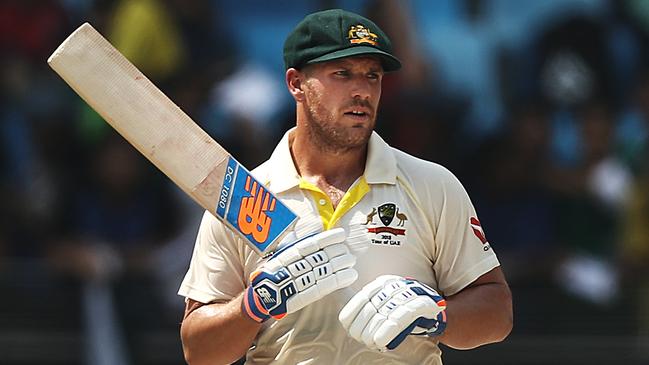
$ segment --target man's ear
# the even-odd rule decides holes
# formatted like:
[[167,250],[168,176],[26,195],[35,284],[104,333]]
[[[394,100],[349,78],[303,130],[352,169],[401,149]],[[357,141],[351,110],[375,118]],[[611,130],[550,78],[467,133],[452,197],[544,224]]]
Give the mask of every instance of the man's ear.
[[296,101],[296,102],[300,102],[304,101],[304,92],[303,88],[304,74],[296,69],[294,68],[289,68],[286,72],[286,82],[288,90]]

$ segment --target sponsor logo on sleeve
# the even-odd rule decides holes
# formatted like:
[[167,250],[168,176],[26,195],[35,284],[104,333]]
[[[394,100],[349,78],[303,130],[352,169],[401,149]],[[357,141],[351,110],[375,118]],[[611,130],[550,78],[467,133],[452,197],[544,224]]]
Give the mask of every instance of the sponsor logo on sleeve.
[[481,242],[483,246],[483,250],[487,252],[490,248],[490,245],[486,238],[485,234],[482,228],[480,221],[475,217],[471,217],[470,220],[470,225],[474,234]]

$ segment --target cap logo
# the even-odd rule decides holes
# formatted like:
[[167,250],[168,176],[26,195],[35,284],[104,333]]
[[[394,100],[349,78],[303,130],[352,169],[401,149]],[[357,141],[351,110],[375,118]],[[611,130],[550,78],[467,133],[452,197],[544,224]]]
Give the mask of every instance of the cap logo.
[[359,24],[360,25],[355,25],[350,27],[348,34],[348,38],[351,44],[360,44],[367,43],[377,47],[378,41],[378,36],[375,34],[370,32],[370,30],[364,26]]

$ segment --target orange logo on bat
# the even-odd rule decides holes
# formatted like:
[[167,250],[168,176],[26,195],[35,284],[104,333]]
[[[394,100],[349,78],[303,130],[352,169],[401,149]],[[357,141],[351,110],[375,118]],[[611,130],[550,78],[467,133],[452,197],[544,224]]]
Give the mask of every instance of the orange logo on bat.
[[262,243],[266,241],[268,237],[272,220],[266,213],[274,211],[276,202],[275,198],[259,184],[253,180],[251,185],[251,177],[247,176],[245,184],[245,190],[249,192],[252,196],[242,198],[241,204],[238,217],[238,224],[241,232],[247,235],[251,234],[255,241]]

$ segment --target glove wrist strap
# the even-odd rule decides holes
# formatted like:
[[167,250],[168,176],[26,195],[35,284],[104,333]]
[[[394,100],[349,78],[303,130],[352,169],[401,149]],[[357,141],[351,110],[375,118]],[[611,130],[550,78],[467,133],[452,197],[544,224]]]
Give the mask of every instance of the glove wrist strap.
[[446,311],[444,310],[438,314],[437,319],[437,326],[433,328],[428,332],[427,333],[428,336],[433,337],[441,335],[444,331],[447,325],[447,320]]
[[255,293],[252,287],[248,287],[243,297],[241,306],[244,313],[250,318],[254,321],[258,323],[262,323],[269,319],[270,317],[267,310],[263,306],[259,298]]

